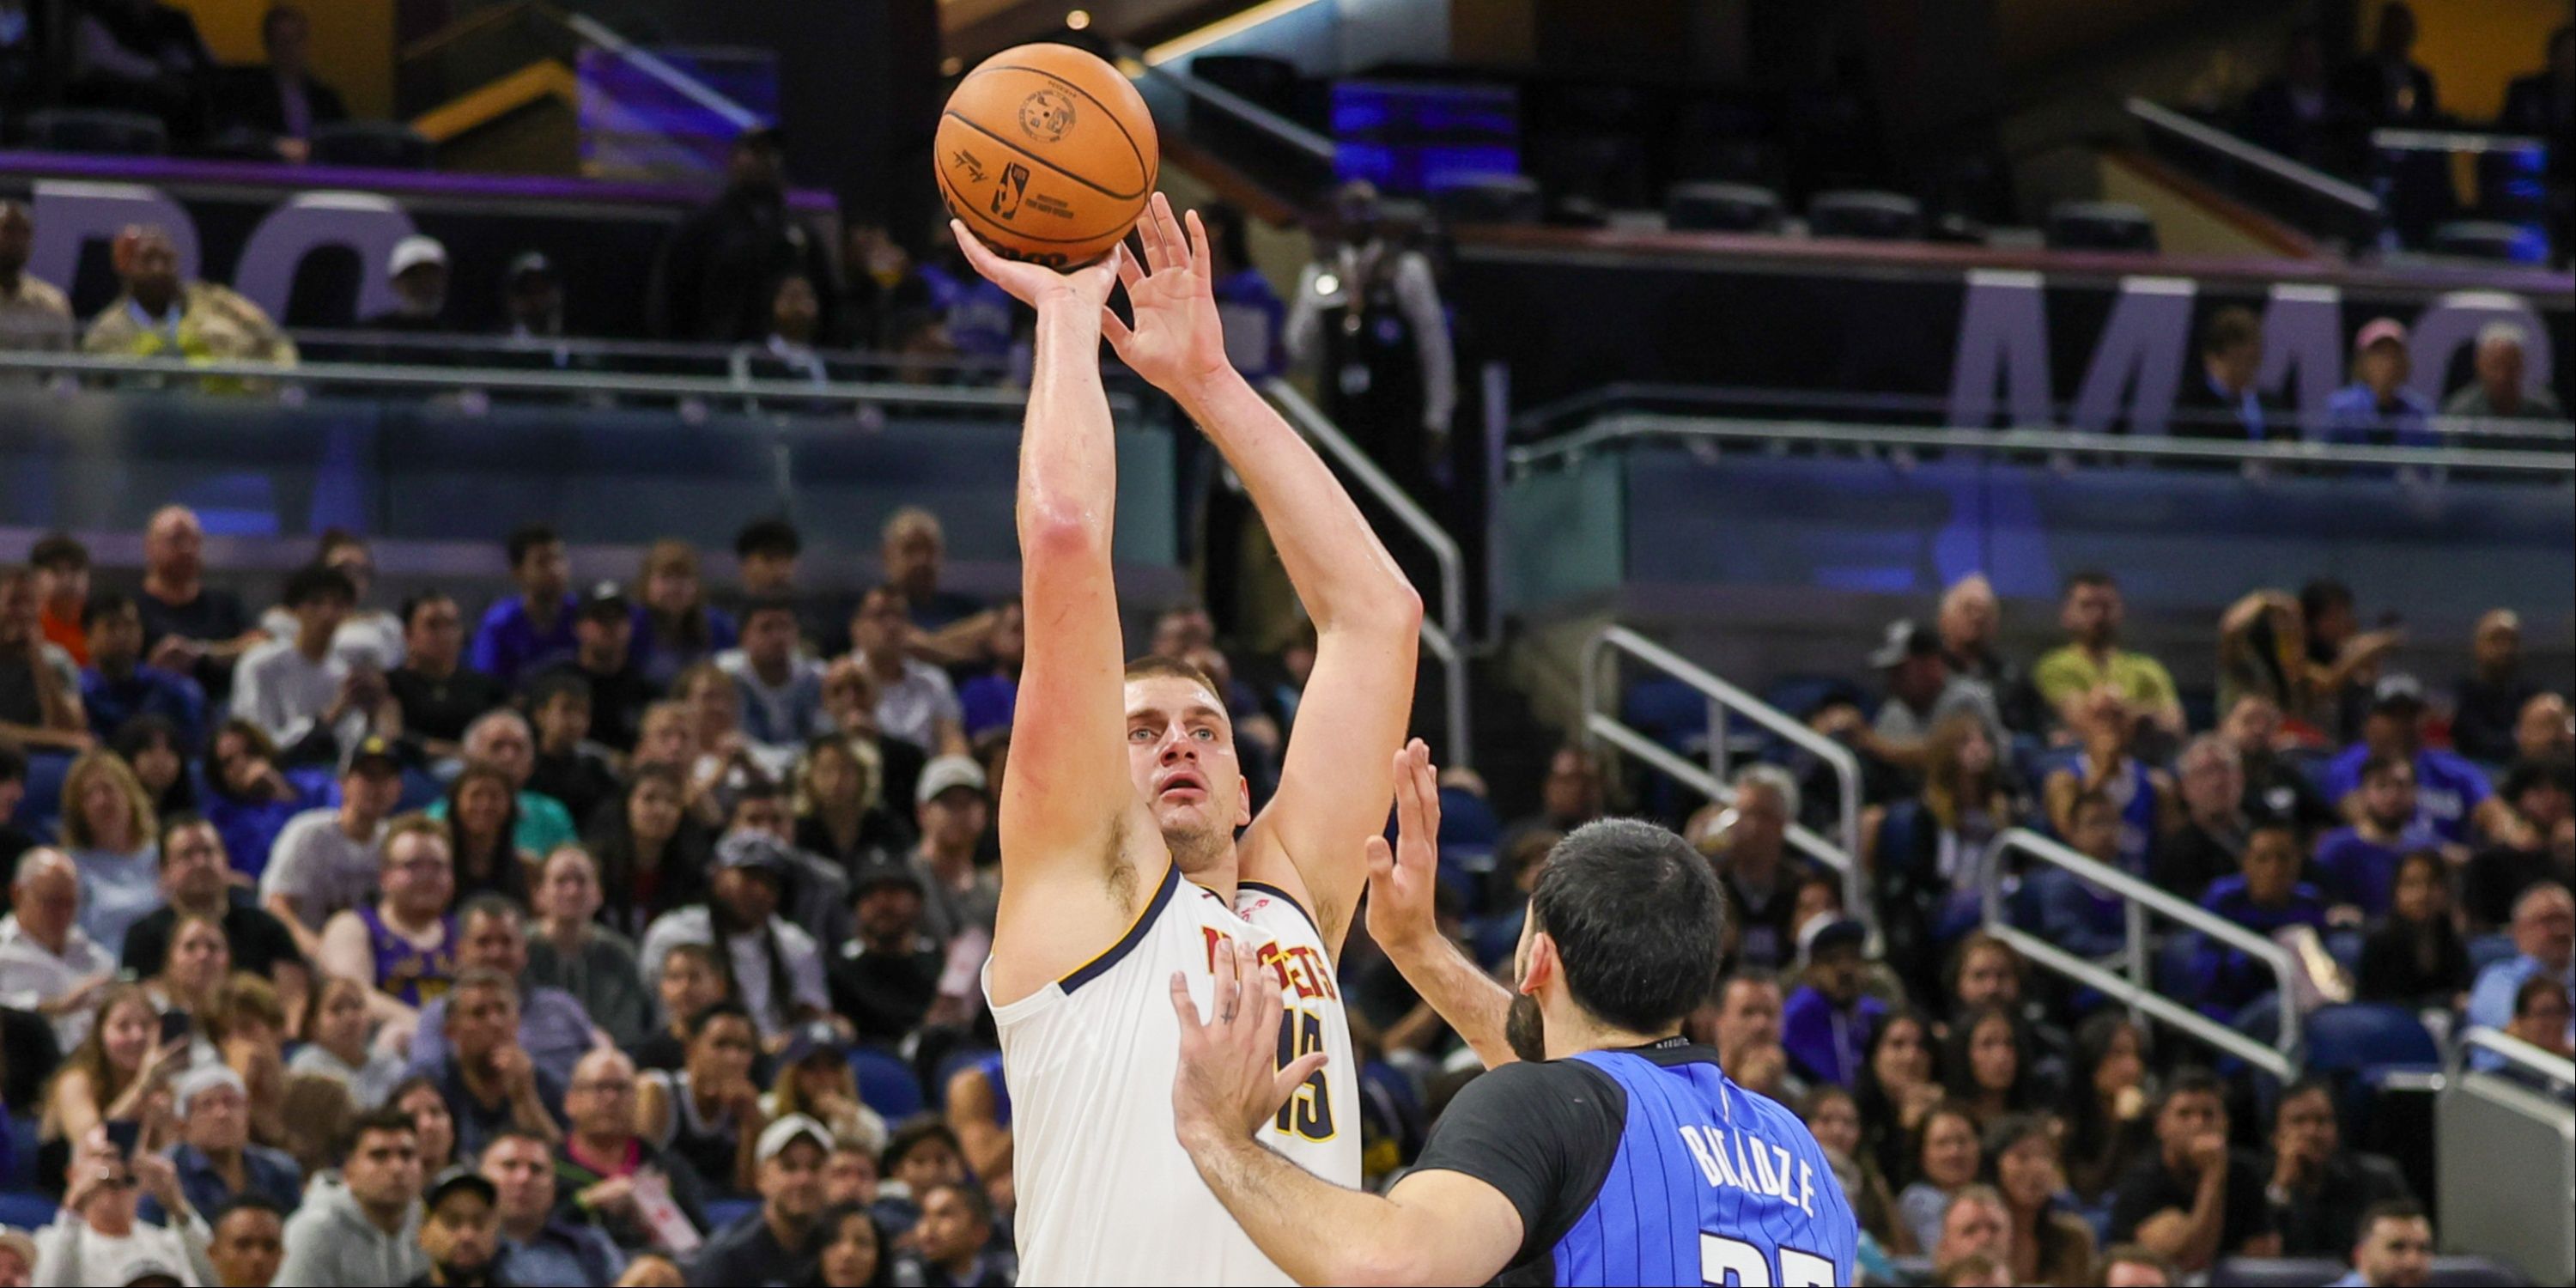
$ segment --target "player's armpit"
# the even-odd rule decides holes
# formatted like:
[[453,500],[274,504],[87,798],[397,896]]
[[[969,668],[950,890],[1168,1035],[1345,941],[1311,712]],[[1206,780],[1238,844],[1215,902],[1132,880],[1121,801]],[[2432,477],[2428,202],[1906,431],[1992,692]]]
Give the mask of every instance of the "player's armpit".
[[1362,843],[1383,832],[1393,795],[1392,754],[1402,745],[1410,718],[1419,645],[1420,602],[1408,593],[1398,603],[1319,635],[1316,660],[1283,761],[1279,787],[1245,841],[1245,876],[1263,880],[1256,866],[1268,852],[1289,863],[1304,886],[1327,948],[1338,953],[1366,876]]

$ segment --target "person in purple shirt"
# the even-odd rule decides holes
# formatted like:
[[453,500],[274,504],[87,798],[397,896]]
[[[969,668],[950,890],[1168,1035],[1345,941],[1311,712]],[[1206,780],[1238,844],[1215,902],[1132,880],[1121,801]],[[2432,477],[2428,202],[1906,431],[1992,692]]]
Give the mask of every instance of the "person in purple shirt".
[[2373,446],[2434,447],[2440,441],[2428,425],[2436,409],[2426,397],[2405,386],[2411,372],[2407,330],[2401,322],[2383,317],[2365,324],[2356,337],[2353,360],[2353,384],[2332,394],[2327,403],[2324,442]]
[[2424,746],[2422,723],[2425,706],[2421,684],[2412,676],[2392,673],[2378,681],[2363,725],[2361,742],[2347,749],[2328,765],[2325,794],[2350,816],[2350,797],[2361,788],[2363,765],[2375,755],[2408,758],[2415,768],[2417,822],[2445,843],[2466,843],[2474,833],[2497,839],[2519,835],[2508,809],[2494,795],[2487,774],[2456,754]]
[[1783,1005],[1780,1040],[1796,1073],[1811,1084],[1831,1083],[1848,1089],[1860,1071],[1872,1029],[1888,1011],[1885,1001],[1863,994],[1865,929],[1858,921],[1836,920],[1825,924],[1810,935],[1804,948],[1808,979]]
[[[2291,823],[2268,820],[2255,826],[2240,857],[2240,873],[2214,882],[2201,901],[2203,908],[2265,938],[2286,927],[2304,925],[2323,933],[2327,924],[2327,903],[2316,887],[2297,880],[2303,855],[2300,837]],[[2246,1005],[2281,985],[2272,972],[2246,952],[2204,937],[2195,958],[2193,971],[2197,1006],[2213,1018],[2228,1020]]]
[[2321,889],[2337,905],[2351,905],[2373,920],[2388,912],[2396,871],[2405,854],[2419,850],[2441,848],[2442,842],[2418,817],[2416,768],[2412,761],[2398,756],[2373,756],[2361,768],[2356,824],[2329,833],[2318,843],[2313,866]]
[[[525,981],[528,954],[524,913],[509,897],[487,893],[470,899],[457,915],[456,970],[489,969],[521,984],[518,1042],[536,1068],[569,1085],[573,1066],[592,1048],[611,1045],[592,1023],[580,1001],[562,989]],[[448,997],[430,999],[421,1009],[419,1023],[409,1051],[412,1073],[436,1073],[449,1054],[445,1031]]]
[[550,526],[530,523],[512,532],[505,543],[513,579],[520,593],[494,604],[484,615],[471,646],[467,665],[511,688],[541,664],[572,654],[579,645],[574,632],[575,604],[569,589],[569,568],[563,541]]

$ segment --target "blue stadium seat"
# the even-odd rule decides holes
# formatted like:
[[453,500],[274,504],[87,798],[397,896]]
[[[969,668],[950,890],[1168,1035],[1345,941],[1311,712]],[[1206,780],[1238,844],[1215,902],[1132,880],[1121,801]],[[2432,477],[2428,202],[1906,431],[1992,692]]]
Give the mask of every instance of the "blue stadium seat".
[[926,1098],[909,1063],[890,1052],[870,1047],[859,1047],[852,1050],[849,1057],[862,1101],[892,1123],[921,1112],[926,1104]]
[[2440,1048],[2415,1014],[2403,1007],[2382,1003],[2355,1003],[2321,1007],[2305,1019],[2306,1065],[2311,1072],[2329,1074],[2359,1074],[2368,1069],[2389,1066],[2439,1067]]
[[755,1198],[709,1198],[703,1204],[710,1228],[706,1233],[710,1234],[738,1223],[746,1217],[760,1210],[761,1201]]
[[1734,232],[1777,232],[1782,221],[1782,202],[1777,192],[1754,184],[1707,182],[1676,184],[1667,194],[1665,205],[1667,226],[1674,230],[1704,230]]
[[[39,1138],[40,1120],[32,1115],[10,1112],[6,1116],[9,1152],[9,1166],[6,1176],[0,1176],[0,1191],[31,1191],[38,1188],[37,1159],[40,1147]],[[12,1220],[8,1224],[20,1224]]]
[[2519,952],[2506,932],[2498,931],[2472,938],[2465,947],[2472,972],[2478,972],[2497,962],[2509,960]]
[[2211,1269],[2209,1281],[2252,1288],[2308,1288],[2330,1282],[2342,1276],[2348,1268],[2343,1261],[2329,1258],[2238,1258],[2222,1259]]
[[59,1205],[52,1199],[42,1194],[14,1189],[0,1193],[0,1223],[19,1230],[34,1231],[52,1223],[60,1212]]

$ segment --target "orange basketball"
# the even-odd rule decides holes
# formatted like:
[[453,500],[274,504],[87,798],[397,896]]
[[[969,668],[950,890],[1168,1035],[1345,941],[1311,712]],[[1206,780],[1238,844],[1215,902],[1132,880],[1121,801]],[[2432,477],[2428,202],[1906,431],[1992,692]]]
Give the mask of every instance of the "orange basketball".
[[1133,227],[1158,179],[1158,140],[1148,107],[1129,80],[1097,56],[1062,44],[1030,44],[996,53],[963,78],[946,105],[935,136],[935,166],[941,193],[951,213],[998,253],[1010,258],[1062,267],[1085,263],[1106,252]]

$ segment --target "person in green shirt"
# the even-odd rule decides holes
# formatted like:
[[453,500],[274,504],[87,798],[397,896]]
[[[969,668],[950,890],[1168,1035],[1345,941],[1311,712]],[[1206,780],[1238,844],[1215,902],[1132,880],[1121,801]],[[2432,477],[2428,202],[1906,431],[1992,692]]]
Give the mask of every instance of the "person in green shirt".
[[2116,583],[2107,572],[2083,571],[2068,578],[2061,607],[2061,622],[2070,642],[2044,655],[2033,668],[2033,683],[2041,696],[2067,725],[2080,727],[2081,722],[2069,716],[2070,705],[2105,686],[2119,694],[2135,719],[2151,724],[2176,740],[2186,732],[2184,716],[2174,683],[2165,667],[2153,657],[2116,647],[2125,609]]
[[[549,855],[558,847],[579,841],[569,810],[555,798],[528,790],[526,785],[534,769],[535,741],[526,719],[506,708],[487,713],[468,726],[461,744],[466,761],[486,761],[500,768],[516,786],[517,819],[512,838],[514,848],[530,854]],[[444,800],[430,806],[428,816],[443,819],[447,814]]]

